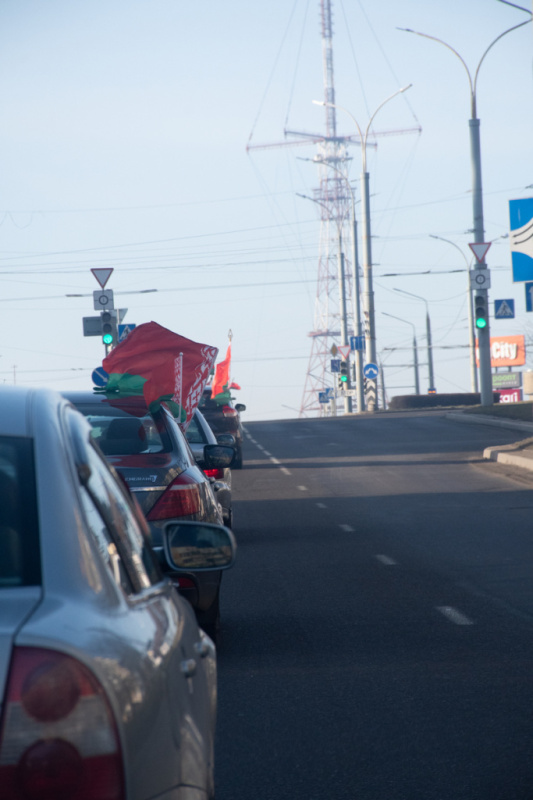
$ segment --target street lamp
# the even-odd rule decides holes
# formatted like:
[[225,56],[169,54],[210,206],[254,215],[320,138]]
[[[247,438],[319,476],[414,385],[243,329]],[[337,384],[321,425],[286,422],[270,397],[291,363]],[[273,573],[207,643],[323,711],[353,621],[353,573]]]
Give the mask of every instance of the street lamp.
[[[469,121],[472,171],[473,217],[473,232],[475,243],[480,244],[484,243],[485,233],[484,229],[480,139],[480,121],[477,117],[476,97],[477,81],[481,65],[491,48],[504,36],[530,22],[531,18],[508,29],[498,36],[485,50],[478,64],[473,77],[465,61],[455,49],[439,38],[410,29],[404,28],[399,29],[439,43],[452,52],[461,62],[468,76],[471,100],[471,117]],[[481,391],[481,404],[489,406],[493,404],[489,324],[484,329],[478,329],[479,355],[479,364]],[[476,289],[477,295],[481,295],[488,308],[488,289]],[[487,270],[484,257],[477,261],[475,268],[479,270]]]
[[467,272],[467,282],[468,317],[469,337],[470,362],[471,390],[476,393],[479,391],[476,365],[475,350],[475,336],[473,320],[472,293],[470,283],[470,268],[471,264],[468,260],[462,249],[453,241],[437,235],[429,234],[430,237],[447,243],[451,245],[460,252],[465,261]]
[[382,314],[402,322],[409,325],[413,328],[413,358],[414,370],[415,390],[415,394],[420,395],[419,373],[418,356],[416,333],[414,324],[408,321],[390,314],[386,312],[382,312]]
[[[358,132],[361,144],[362,158],[361,190],[362,204],[363,239],[363,264],[364,286],[363,298],[365,311],[368,316],[368,324],[365,333],[365,362],[376,364],[377,357],[376,346],[374,299],[372,276],[371,234],[369,182],[369,176],[366,165],[366,151],[368,135],[374,119],[383,106],[399,94],[404,92],[413,85],[409,84],[393,93],[380,104],[371,116],[364,133],[353,115],[344,107],[330,102],[313,100],[313,104],[335,108],[344,111],[353,121]],[[375,395],[368,396],[367,407],[369,411],[376,411],[378,406],[377,381],[375,381]]]
[[[344,257],[342,239],[342,225],[344,220],[337,220],[338,240],[338,278],[340,305],[341,337],[341,345],[348,346],[346,307],[345,279],[344,270]],[[300,197],[311,201],[325,209],[329,220],[330,216],[330,211],[327,205],[314,198],[301,194],[295,193]],[[351,397],[344,392],[344,406],[346,415],[352,411]],[[349,369],[348,374],[347,388],[350,388]],[[349,363],[349,357],[345,360]]]
[[428,381],[429,383],[428,392],[435,392],[433,365],[432,343],[431,332],[431,328],[428,303],[426,299],[422,297],[404,290],[397,288],[393,290],[423,301],[426,306],[426,331],[427,347],[428,369]]

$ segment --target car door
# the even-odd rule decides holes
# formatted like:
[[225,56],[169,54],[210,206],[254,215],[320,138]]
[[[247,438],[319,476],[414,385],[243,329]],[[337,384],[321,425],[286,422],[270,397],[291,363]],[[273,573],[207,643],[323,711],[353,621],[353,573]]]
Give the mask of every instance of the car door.
[[202,640],[192,610],[162,576],[143,532],[143,520],[137,516],[124,488],[120,485],[105,460],[89,441],[84,458],[90,474],[81,487],[81,499],[89,532],[95,538],[99,551],[114,579],[127,599],[128,614],[116,621],[117,650],[120,654],[123,639],[122,657],[130,661],[138,659],[140,664],[131,671],[143,677],[136,703],[126,710],[122,708],[127,796],[139,800],[168,792],[180,785],[194,786],[206,790],[210,782],[212,751],[212,725],[209,689],[203,670]]

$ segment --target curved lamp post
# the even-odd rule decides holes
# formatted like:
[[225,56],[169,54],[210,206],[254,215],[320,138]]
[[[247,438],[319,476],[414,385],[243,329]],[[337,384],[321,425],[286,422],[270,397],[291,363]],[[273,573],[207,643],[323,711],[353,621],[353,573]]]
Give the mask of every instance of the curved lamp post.
[[414,374],[414,378],[415,394],[420,395],[419,371],[418,358],[417,342],[416,337],[416,330],[414,324],[408,321],[386,312],[382,312],[382,314],[389,317],[397,320],[409,325],[413,328],[413,356]]
[[[377,363],[374,299],[372,275],[371,234],[369,191],[369,177],[366,164],[366,152],[368,135],[374,119],[383,106],[395,97],[410,88],[413,84],[409,84],[393,93],[380,104],[371,116],[365,130],[364,134],[356,119],[345,107],[325,101],[311,101],[316,105],[332,107],[344,111],[351,119],[355,125],[358,132],[361,144],[362,158],[361,191],[362,205],[363,240],[363,266],[364,288],[363,295],[364,309],[368,316],[368,322],[365,334],[365,359],[367,363]],[[368,411],[376,411],[378,406],[377,383],[375,397],[370,396],[367,403]]]
[[395,288],[394,291],[396,291],[423,301],[426,306],[426,329],[427,347],[428,369],[428,381],[429,383],[428,392],[434,392],[435,390],[433,364],[432,343],[431,332],[431,328],[428,303],[426,299],[422,297],[404,290]]
[[470,285],[469,274],[471,265],[462,249],[453,241],[437,235],[429,234],[431,238],[433,238],[448,243],[460,252],[465,261],[467,272],[467,278],[468,282],[467,289],[468,313],[469,340],[470,362],[471,391],[476,393],[479,391],[477,369],[476,369],[475,346],[475,334],[473,320],[472,293]]
[[[473,76],[461,55],[451,46],[439,38],[406,28],[399,29],[439,43],[452,52],[461,62],[467,74],[470,88],[471,106],[471,117],[469,121],[472,171],[473,215],[473,232],[475,243],[479,244],[484,243],[485,232],[484,227],[481,164],[480,143],[480,121],[477,117],[477,104],[476,97],[477,81],[481,65],[489,51],[504,36],[530,22],[531,18],[508,29],[502,33],[487,47],[480,60]],[[481,391],[481,405],[493,405],[490,347],[490,332],[488,323],[484,329],[478,329],[479,353],[479,367]],[[488,289],[476,289],[478,294],[484,296],[488,308]],[[484,260],[476,262],[476,269],[488,269]]]

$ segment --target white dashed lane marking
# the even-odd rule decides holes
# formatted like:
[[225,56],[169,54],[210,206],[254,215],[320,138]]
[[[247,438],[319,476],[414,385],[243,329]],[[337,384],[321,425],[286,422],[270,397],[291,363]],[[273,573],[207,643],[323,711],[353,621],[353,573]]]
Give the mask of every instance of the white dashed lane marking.
[[347,524],[340,524],[339,527],[345,532],[354,532],[354,528],[351,525]]
[[297,487],[300,491],[307,491],[307,487],[302,485],[301,485]]
[[376,559],[381,563],[388,566],[397,565],[397,562],[393,559],[387,556],[382,554],[378,554],[377,556],[376,554]]
[[280,471],[287,475],[291,475],[291,471],[284,467],[280,467]]
[[467,626],[475,623],[461,612],[454,608],[450,606],[441,606],[436,609],[450,621],[457,625]]
[[317,502],[316,505],[318,508],[325,509],[327,508],[327,505],[323,503],[319,502]]

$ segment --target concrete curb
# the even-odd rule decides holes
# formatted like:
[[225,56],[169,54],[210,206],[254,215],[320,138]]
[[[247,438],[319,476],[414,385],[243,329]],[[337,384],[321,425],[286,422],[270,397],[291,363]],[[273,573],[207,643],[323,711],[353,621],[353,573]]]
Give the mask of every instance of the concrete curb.
[[533,422],[530,423],[518,420],[504,419],[499,419],[484,415],[468,414],[461,412],[448,412],[445,417],[454,421],[466,423],[482,424],[492,426],[520,430],[525,432],[529,432],[533,434]]
[[[533,472],[533,435],[531,437],[515,443],[507,445],[488,447],[483,451],[483,459],[495,461],[501,464],[517,467],[528,470]],[[483,424],[498,427],[520,430],[533,434],[533,423],[506,419],[499,419],[482,415],[464,414],[460,412],[449,412],[445,417],[459,422]],[[525,455],[523,451],[527,451],[532,455]]]

